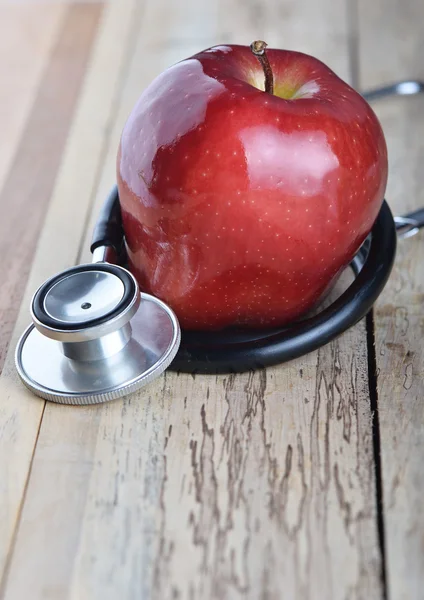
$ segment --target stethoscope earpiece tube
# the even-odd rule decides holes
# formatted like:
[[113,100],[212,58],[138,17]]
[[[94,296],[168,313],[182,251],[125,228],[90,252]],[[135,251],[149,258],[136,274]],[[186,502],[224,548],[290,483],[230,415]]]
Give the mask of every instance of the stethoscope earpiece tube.
[[382,99],[393,96],[409,96],[418,94],[424,92],[424,83],[417,80],[405,80],[370,90],[369,90],[361,95],[369,102]]
[[92,240],[90,249],[92,254],[97,248],[110,246],[114,248],[118,257],[119,257],[122,251],[124,236],[122,224],[121,211],[117,187],[114,186],[108,196],[102,207],[93,232]]
[[424,209],[420,209],[407,214],[406,215],[394,217],[396,228],[398,233],[398,237],[403,239],[411,237],[417,234],[424,225]]
[[424,208],[422,208],[407,214],[404,218],[407,218],[411,220],[415,221],[416,225],[415,226],[419,228],[423,227],[424,225]]

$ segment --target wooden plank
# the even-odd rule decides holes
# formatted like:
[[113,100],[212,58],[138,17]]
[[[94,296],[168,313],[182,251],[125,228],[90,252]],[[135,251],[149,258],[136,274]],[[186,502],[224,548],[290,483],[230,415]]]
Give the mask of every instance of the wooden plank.
[[[424,354],[423,350],[424,328],[423,296],[424,291],[423,234],[399,243],[395,267],[388,285],[378,302],[375,317],[375,338],[376,342],[378,410],[380,428],[384,522],[387,562],[388,596],[397,600],[417,600],[423,598],[424,556],[424,476],[422,465],[424,458]],[[407,0],[403,3],[359,0],[360,65],[361,83],[363,87],[372,87],[399,79],[411,77],[424,79],[424,68],[422,62],[422,23],[424,16],[424,6],[420,0]],[[424,206],[424,197],[422,167],[422,140],[424,136],[424,96],[414,98],[376,102],[375,108],[385,130],[388,144],[390,169],[387,197],[395,214],[401,214]]]
[[[377,536],[365,326],[363,322],[327,348],[278,368],[234,377],[178,376],[170,372],[133,397],[98,407],[78,408],[47,405],[40,431],[5,596],[7,600],[24,597],[31,589],[31,598],[161,598],[317,598],[340,598],[381,597],[380,571],[381,565]],[[125,118],[143,86],[168,64],[213,43],[231,41],[237,29],[236,41],[248,42],[262,36],[275,45],[287,44],[320,56],[347,78],[348,74],[348,32],[345,26],[345,6],[321,0],[313,10],[307,1],[265,2],[259,12],[252,4],[234,0],[214,4],[189,0],[174,5],[162,0],[148,2],[112,132],[95,198],[98,206],[112,181],[117,141]],[[312,10],[315,23],[302,27],[305,11]],[[57,231],[70,215],[57,210]],[[50,567],[58,562],[58,574]],[[146,48],[153,49],[146,61]]]
[[[120,4],[111,3],[105,11],[77,108],[50,205],[36,251],[33,265],[0,381],[0,568],[3,575],[3,587],[12,554],[13,546],[32,462],[33,453],[45,404],[35,399],[19,382],[14,368],[13,351],[18,338],[29,320],[28,308],[31,296],[39,284],[53,273],[74,263],[77,257],[81,236],[85,226],[93,188],[97,180],[99,167],[102,160],[102,148],[108,137],[110,118],[114,112],[131,46],[132,33],[137,27],[137,15],[141,8],[134,0],[121,0]],[[64,537],[71,545],[72,539]],[[58,561],[57,572],[61,574]],[[29,560],[35,559],[33,553]]]
[[[91,4],[83,3],[69,6],[63,16],[63,20],[40,82],[26,125],[22,131],[19,143],[0,194],[0,204],[2,208],[2,218],[0,222],[0,253],[2,260],[0,267],[0,277],[2,284],[0,291],[0,371],[3,364],[31,265],[31,260],[54,184],[86,68],[102,7],[101,3]],[[78,44],[73,48],[73,40],[78,36]]]
[[6,5],[0,2],[0,21],[2,34],[0,38],[0,79],[2,83],[0,94],[0,125],[2,133],[0,140],[0,189],[16,152],[16,149],[39,87],[40,80],[48,60],[66,9],[63,4],[44,4]]

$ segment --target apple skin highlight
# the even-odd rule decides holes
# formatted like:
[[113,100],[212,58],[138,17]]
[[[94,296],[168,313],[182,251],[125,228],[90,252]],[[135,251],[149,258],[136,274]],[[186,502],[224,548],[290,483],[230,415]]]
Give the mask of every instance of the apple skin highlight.
[[284,325],[311,309],[348,264],[371,229],[382,204],[387,181],[387,149],[378,119],[363,98],[316,58],[297,52],[271,49],[266,51],[274,75],[274,95],[264,92],[264,75],[261,65],[248,46],[216,46],[171,67],[156,78],[142,94],[125,125],[117,157],[117,178],[130,267],[143,290],[160,298],[174,309],[184,329],[215,330],[230,326],[261,327]]

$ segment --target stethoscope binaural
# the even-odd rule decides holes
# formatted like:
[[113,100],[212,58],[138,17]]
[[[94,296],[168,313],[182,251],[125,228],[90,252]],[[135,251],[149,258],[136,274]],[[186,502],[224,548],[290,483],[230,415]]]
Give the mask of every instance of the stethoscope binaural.
[[[239,372],[273,365],[301,356],[326,344],[362,319],[369,311],[388,280],[395,257],[397,238],[414,236],[424,224],[424,208],[401,217],[393,217],[385,200],[370,234],[350,264],[356,278],[339,298],[318,314],[298,321],[290,326],[259,331],[230,329],[218,332],[181,331],[176,316],[168,306],[158,299],[140,291],[134,276],[121,265],[125,264],[125,242],[121,219],[118,193],[115,187],[105,202],[94,230],[91,249],[93,256],[92,263],[72,267],[52,277],[37,290],[31,304],[32,323],[19,340],[15,355],[17,371],[24,384],[37,395],[48,400],[69,404],[88,404],[107,401],[132,393],[158,376],[166,369],[195,373]],[[424,92],[424,84],[417,81],[403,81],[362,94],[369,101],[394,96],[414,95]]]

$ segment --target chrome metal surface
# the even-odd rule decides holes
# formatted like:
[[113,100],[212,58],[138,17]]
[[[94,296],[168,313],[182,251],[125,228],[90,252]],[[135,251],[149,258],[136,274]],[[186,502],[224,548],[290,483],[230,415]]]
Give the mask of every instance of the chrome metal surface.
[[[94,273],[94,280],[86,279],[91,282],[98,281],[101,285],[100,293],[88,285],[84,289],[88,292],[84,295],[74,293],[78,300],[72,299],[70,309],[60,307],[57,294],[55,300],[51,302],[50,311],[56,316],[53,316],[57,323],[54,327],[39,320],[34,313],[33,304],[31,308],[31,314],[34,325],[43,335],[57,341],[66,342],[82,342],[96,339],[118,330],[126,324],[136,313],[140,302],[140,297],[138,285],[135,279],[127,270],[115,265],[114,267],[132,279],[136,292],[126,308],[111,318],[100,324],[94,324],[96,319],[100,316],[105,316],[117,306],[122,298],[122,296],[118,299],[121,293],[122,282],[116,275],[108,273],[108,280],[97,280],[97,271],[95,265],[90,265],[91,271],[81,271],[81,274],[87,274]],[[91,319],[87,318],[84,322],[84,327],[68,329],[63,329],[62,324],[73,324],[71,320],[79,310],[84,317],[92,313]],[[61,274],[60,282],[52,285],[52,290],[62,282],[70,281],[78,281],[79,274],[75,274],[75,279],[68,278],[69,272],[75,269],[69,269]],[[81,308],[85,302],[92,305],[90,308]],[[109,291],[113,295],[112,302],[109,297]],[[42,286],[49,286],[50,280]],[[73,295],[71,287],[68,294]],[[64,297],[64,303],[68,303]]]
[[395,87],[397,95],[415,95],[419,93],[424,91],[424,85],[422,82],[414,80],[408,80],[397,83]]
[[[377,88],[363,93],[364,98],[369,101],[399,96],[412,96],[424,93],[424,82],[419,80],[405,80]],[[423,226],[423,222],[407,216],[398,216],[394,218],[399,239],[405,239],[416,235]]]
[[110,273],[93,269],[65,276],[52,286],[45,296],[44,303],[45,312],[59,324],[85,323],[102,317],[116,308],[123,298],[125,289],[122,281],[117,276]]
[[105,359],[92,361],[71,360],[63,354],[60,343],[43,335],[32,325],[25,331],[18,344],[16,352],[16,366],[21,379],[29,389],[39,396],[48,400],[66,404],[91,404],[111,400],[132,393],[162,373],[169,365],[177,352],[180,341],[180,330],[178,322],[172,310],[159,300],[146,294],[141,294],[141,302],[138,310],[131,321],[132,332],[130,340],[120,351]]
[[61,343],[63,354],[72,360],[89,361],[98,360],[108,358],[121,351],[130,340],[132,331],[131,324],[129,322],[120,329],[97,339],[84,342]]
[[403,96],[416,95],[424,92],[424,82],[417,80],[405,80],[367,91],[362,94],[367,101],[372,101],[387,98],[391,96]]
[[102,263],[117,264],[117,257],[116,252],[113,246],[99,246],[93,251],[92,258],[92,263]]
[[404,239],[411,237],[417,234],[422,226],[419,222],[414,219],[407,217],[398,216],[393,218],[396,225],[398,236],[399,238]]

